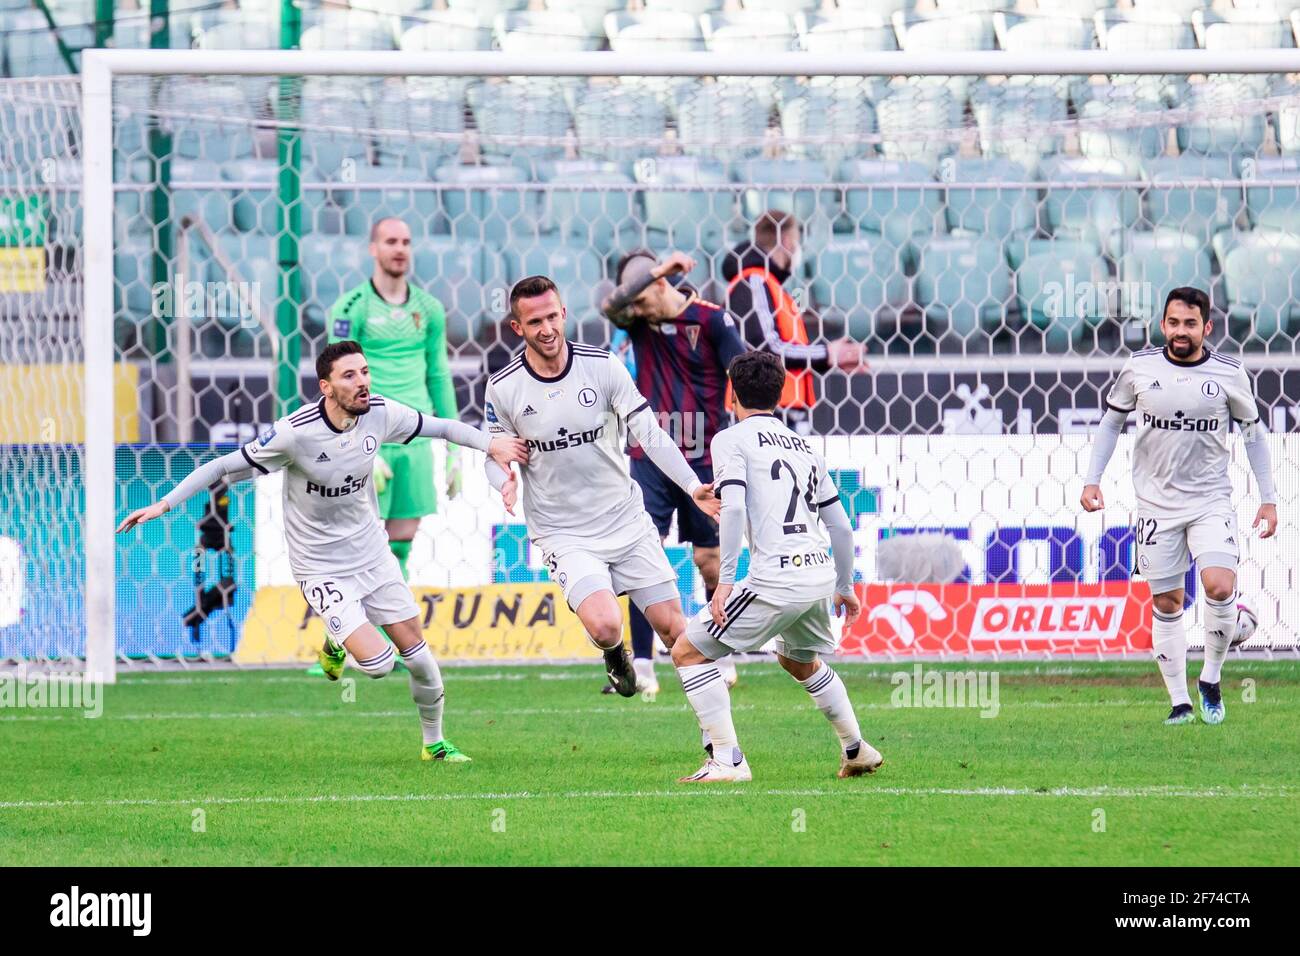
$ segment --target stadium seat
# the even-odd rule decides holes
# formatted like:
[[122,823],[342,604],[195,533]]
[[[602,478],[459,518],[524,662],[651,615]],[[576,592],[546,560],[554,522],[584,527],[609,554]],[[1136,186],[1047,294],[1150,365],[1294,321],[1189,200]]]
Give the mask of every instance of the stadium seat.
[[945,208],[949,229],[956,235],[982,235],[996,238],[1030,234],[1036,227],[1037,187],[1009,185],[980,188],[961,188],[963,184],[990,183],[1026,183],[1032,180],[1025,169],[1006,159],[975,159],[947,158],[940,163],[940,179],[948,185]]
[[545,6],[548,11],[565,12],[577,15],[581,19],[586,35],[598,38],[602,43],[607,39],[604,26],[606,15],[625,9],[627,5],[625,0],[546,0]]
[[[690,157],[655,157],[635,165],[635,175],[638,182],[649,187],[643,193],[646,228],[666,234],[667,241],[685,249],[697,248],[715,252],[723,247],[727,227],[736,214],[736,194],[730,187],[724,166]],[[659,187],[698,187],[690,189],[655,189]]]
[[[303,236],[299,244],[299,257],[301,266],[303,299],[305,304],[315,307],[321,317],[325,316],[344,292],[365,281],[372,269],[366,245],[355,237],[313,234]],[[416,269],[419,275],[431,274]]]
[[442,208],[449,221],[452,236],[463,241],[502,244],[509,240],[536,239],[541,229],[541,211],[540,194],[535,190],[517,188],[530,180],[519,168],[509,165],[447,165],[435,171],[435,181],[464,188],[446,189],[442,195]]
[[896,12],[912,13],[917,5],[915,0],[837,0],[837,10],[853,13],[873,13],[889,19]]
[[699,20],[689,12],[667,9],[636,13],[614,12],[605,17],[605,29],[612,51],[623,53],[660,53],[697,51],[704,48],[704,40]]
[[401,50],[409,52],[432,51],[470,51],[490,49],[492,44],[491,19],[482,24],[472,9],[427,10],[420,15],[421,23],[402,32],[399,38],[398,45]]
[[832,54],[875,51],[892,51],[898,49],[897,36],[888,17],[892,11],[884,13],[871,10],[845,11],[842,3],[839,12],[832,14],[801,13],[795,16],[794,23],[800,46],[807,52]]
[[[448,344],[454,348],[474,340],[478,335],[490,306],[490,281],[498,289],[504,285],[495,248],[471,242],[460,241],[448,236],[428,236],[417,239],[413,244],[413,264],[412,277],[442,303],[445,312]],[[488,267],[489,260],[493,263],[490,277]]]
[[499,48],[506,53],[534,53],[541,48],[550,53],[562,53],[598,49],[605,41],[603,30],[591,34],[583,17],[574,12],[559,10],[531,10],[503,13],[497,16],[493,27]]
[[403,137],[397,132],[386,133],[377,137],[378,157],[380,165],[399,165],[420,171],[429,179],[435,169],[458,158],[464,137],[465,119],[462,102],[459,96],[449,97],[443,89],[399,81],[384,88],[375,103],[375,124],[380,130],[401,131],[408,130],[418,135]]
[[724,84],[710,84],[698,87],[678,102],[678,128],[682,151],[687,155],[726,162],[757,157],[761,152],[767,128],[767,109],[755,93],[743,87]]
[[[1016,290],[1022,317],[1044,332],[1047,351],[1064,352],[1081,340],[1086,329],[1104,316],[1107,304],[1100,292],[1113,287],[1104,260],[1099,257],[1061,257],[1054,253],[1031,255],[1021,263],[1016,274]],[[1090,289],[1095,294],[1078,294],[1084,288]]]
[[935,237],[917,242],[917,269],[914,281],[915,298],[936,330],[945,329],[963,340],[979,330],[991,332],[1000,326],[1013,299],[1011,275],[1003,256],[1001,243],[995,239],[981,239],[961,237]]
[[746,10],[733,13],[703,13],[700,18],[706,48],[713,52],[757,54],[787,52],[795,49],[795,32],[792,20],[786,13],[774,8],[755,10],[747,6]]
[[[824,161],[812,160],[773,160],[759,159],[735,165],[732,170],[734,181],[755,184],[741,193],[741,214],[746,221],[754,223],[766,210],[779,210],[792,213],[805,225],[815,218],[833,220],[839,213],[839,188],[828,186],[834,178]],[[793,187],[772,189],[761,188],[768,185]],[[805,184],[809,188],[793,188]]]
[[318,23],[302,31],[299,48],[303,50],[390,50],[397,47],[393,20],[365,9],[352,8],[345,10],[332,10],[325,12]]
[[[1054,236],[1065,238],[1084,238],[1095,242],[1110,252],[1124,230],[1132,228],[1141,215],[1140,194],[1132,188],[1110,185],[1128,181],[1128,175],[1121,160],[1098,160],[1070,157],[1057,157],[1043,161],[1041,169],[1042,178],[1050,185],[1046,187],[1044,209],[1047,223]],[[1097,184],[1095,188],[1088,186],[1053,186],[1052,183],[1080,181]]]
[[234,217],[231,193],[216,185],[224,180],[219,163],[208,160],[178,160],[171,161],[170,168],[172,192],[172,218],[177,222],[185,215],[197,216],[215,233],[234,229]]
[[1094,23],[1102,49],[1120,52],[1135,52],[1195,48],[1197,44],[1188,18],[1176,12],[1160,9],[1145,11],[1140,9],[1125,11],[1098,11]]
[[1154,184],[1146,193],[1147,218],[1154,226],[1200,237],[1203,243],[1208,240],[1219,230],[1231,227],[1244,204],[1240,186],[1164,186],[1160,189],[1155,185],[1193,180],[1229,180],[1237,178],[1231,158],[1184,155],[1175,157],[1160,157],[1143,162],[1143,174]]
[[556,240],[547,240],[523,249],[508,248],[504,250],[508,280],[512,284],[525,276],[539,274],[547,275],[554,280],[573,320],[580,321],[599,312],[599,303],[596,299],[596,292],[606,274],[601,258],[588,247]]
[[1014,274],[1028,258],[1040,255],[1053,255],[1059,258],[1091,259],[1101,254],[1101,247],[1097,242],[1087,239],[1073,238],[1039,238],[1021,235],[1017,237],[1010,237],[1004,243],[1004,251],[1010,267]]
[[1291,337],[1300,329],[1300,289],[1295,278],[1295,263],[1300,260],[1300,235],[1280,232],[1260,231],[1253,234],[1241,234],[1223,261],[1223,280],[1228,303],[1229,337],[1240,343],[1271,345],[1279,335],[1289,336],[1276,344],[1292,349]]
[[839,179],[845,183],[845,211],[854,233],[865,231],[883,236],[896,246],[902,246],[916,235],[926,235],[944,230],[943,195],[925,165],[884,160],[859,160],[843,163]]
[[1242,105],[1259,94],[1248,85],[1231,79],[1193,85],[1190,89],[1188,101],[1182,106],[1200,121],[1178,126],[1178,142],[1181,150],[1206,155],[1228,155],[1238,159],[1257,155],[1264,144],[1266,133],[1266,115],[1262,109],[1239,115]]
[[1080,110],[1079,148],[1084,157],[1099,161],[1120,160],[1126,175],[1136,179],[1146,162],[1165,154],[1169,127],[1162,119],[1165,108],[1163,102],[1138,87],[1117,84],[1093,88],[1089,99]]
[[331,191],[332,197],[344,211],[346,233],[356,236],[367,236],[374,223],[386,216],[398,216],[405,220],[412,230],[413,237],[446,231],[445,223],[441,221],[438,192],[414,187],[428,185],[428,178],[422,170],[405,167],[384,167],[363,165],[356,168],[351,182],[362,188],[337,187]]
[[[59,51],[58,43],[50,32],[45,17],[34,9],[15,12],[9,17],[7,35],[0,34],[8,66],[8,74],[13,77],[28,77],[69,74],[70,70]],[[93,27],[84,22],[80,25],[61,26],[58,32],[64,43],[75,50],[94,45]],[[73,62],[78,64],[78,59],[74,53]]]
[[569,109],[564,97],[556,88],[541,92],[524,84],[504,83],[488,83],[470,89],[468,96],[479,132],[480,149],[486,159],[509,159],[526,166],[539,162],[563,158],[565,151],[565,140],[570,124]]
[[1209,290],[1214,284],[1210,252],[1204,240],[1199,235],[1165,229],[1155,232],[1132,231],[1126,234],[1123,253],[1119,261],[1121,316],[1149,321],[1158,320],[1165,294],[1174,287],[1188,285]]
[[301,100],[301,118],[303,129],[300,139],[304,176],[315,179],[338,180],[345,176],[345,170],[367,163],[370,144],[366,131],[374,126],[368,102],[358,97],[357,87],[343,80],[337,81],[326,78],[309,78],[303,81]]
[[552,188],[545,194],[547,231],[554,231],[594,250],[603,256],[610,256],[615,249],[628,247],[635,244],[642,220],[632,177],[616,164],[578,160],[558,163],[544,171],[543,179],[552,185],[573,184],[573,189]]
[[1185,21],[1189,21],[1192,13],[1199,10],[1208,5],[1202,0],[1131,0],[1133,7],[1138,14],[1144,15],[1153,13],[1158,16],[1168,14],[1176,15]]
[[245,96],[242,88],[207,79],[186,79],[163,84],[160,108],[165,112],[160,125],[173,136],[173,156],[218,162],[248,158],[254,155],[253,129],[247,118],[255,114],[255,109]]
[[1246,205],[1251,222],[1255,227],[1300,234],[1300,187],[1293,185],[1271,185],[1272,180],[1300,180],[1300,157],[1261,157],[1244,163],[1243,176],[1252,183],[1246,189]]
[[[204,317],[195,316],[195,325],[202,325],[205,318],[214,320],[225,330],[244,328],[255,338],[261,333],[254,316],[243,312],[253,299],[262,310],[273,310],[279,293],[279,271],[274,241],[268,236],[225,233],[218,237],[220,247],[235,268],[236,276],[230,277],[215,256],[207,256],[207,281],[214,284],[213,288],[231,290],[211,301]],[[248,301],[241,300],[240,288],[248,289]],[[232,281],[240,285],[229,286]]]
[[1038,13],[1055,16],[1085,18],[1091,19],[1097,12],[1114,8],[1117,0],[1037,0],[1036,9]]
[[115,314],[129,316],[132,322],[137,322],[150,315],[152,310],[152,266],[153,244],[147,237],[134,237],[128,241],[117,241],[113,249]]
[[611,86],[599,90],[591,89],[574,110],[574,123],[578,141],[578,153],[585,159],[614,161],[628,163],[639,157],[657,152],[665,136],[666,112],[661,102],[645,91],[625,86]]
[[[1221,9],[1208,17],[1200,8],[1191,13],[1193,25],[1201,32],[1203,47],[1208,50],[1240,50],[1290,48],[1295,46],[1294,34],[1284,13],[1269,8],[1251,9]],[[1286,6],[1300,6],[1295,3]]]
[[279,171],[278,162],[274,159],[246,159],[224,162],[221,167],[221,178],[232,184],[230,192],[234,226],[243,232],[258,232],[269,236],[277,231],[275,190]]
[[[253,17],[242,11],[220,11],[223,15],[212,25],[198,32],[193,43],[197,48],[209,50],[234,49],[279,49],[279,24],[275,20]],[[146,21],[141,20],[142,27],[147,27]],[[142,46],[148,46],[148,36]],[[141,31],[147,33],[147,28]]]
[[885,238],[864,236],[860,238],[835,238],[822,249],[815,259],[811,289],[816,306],[823,314],[832,313],[843,318],[847,337],[865,342],[875,336],[878,323],[899,313],[909,302],[909,281],[905,274],[906,255],[900,248]]
[[975,87],[971,95],[973,113],[979,128],[981,150],[986,157],[1008,159],[1022,167],[1032,175],[1043,158],[1060,150],[1063,144],[1063,136],[1058,125],[1054,131],[1050,124],[1064,124],[1067,114],[1067,104],[1063,92],[1048,86],[1032,84],[1004,84],[994,85],[985,83]]
[[[941,12],[909,15],[898,10],[891,17],[897,33],[900,49],[910,52],[925,52],[939,54],[955,51],[989,50],[994,48],[995,40],[991,14],[979,12],[952,15]],[[918,84],[927,87],[942,86],[959,100],[965,99],[972,78],[962,76],[922,78]]]
[[780,111],[782,132],[786,155],[793,158],[816,159],[833,164],[843,160],[865,157],[870,152],[870,136],[875,132],[875,114],[868,99],[859,91],[842,87],[816,86],[801,88],[796,95],[783,98]]
[[743,7],[748,11],[773,12],[783,14],[789,17],[793,17],[801,13],[810,13],[818,9],[822,4],[822,0],[744,0]]
[[940,159],[956,151],[958,143],[957,131],[961,129],[964,109],[963,100],[948,87],[930,83],[910,83],[895,88],[877,104],[877,121],[882,139],[880,150],[887,159],[902,162],[918,162],[933,170]]

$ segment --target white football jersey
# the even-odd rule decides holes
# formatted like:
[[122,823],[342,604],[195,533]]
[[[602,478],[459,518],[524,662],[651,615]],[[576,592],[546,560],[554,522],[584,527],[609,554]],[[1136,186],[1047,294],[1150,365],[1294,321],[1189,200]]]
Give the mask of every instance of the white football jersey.
[[770,601],[811,602],[833,596],[836,583],[836,572],[819,509],[839,499],[824,460],[806,438],[792,431],[776,415],[754,414],[716,434],[711,445],[716,494],[721,495],[725,486],[738,484],[745,488],[747,523],[750,557],[745,586]]
[[1206,513],[1230,504],[1232,487],[1228,472],[1230,420],[1246,425],[1260,419],[1250,379],[1239,361],[1205,349],[1202,359],[1190,364],[1172,359],[1164,348],[1149,348],[1132,353],[1106,398],[1108,408],[1125,413],[1137,411],[1137,428],[1133,458],[1133,478],[1140,511],[1156,516],[1175,517]]
[[376,494],[371,479],[378,447],[389,442],[408,443],[423,427],[423,414],[404,405],[376,396],[371,398],[369,411],[357,417],[352,427],[340,433],[324,413],[324,398],[278,420],[256,440],[242,447],[243,456],[258,473],[285,470],[283,492],[285,533],[292,572],[298,581],[327,574],[346,576],[365,571],[386,560],[389,553],[388,537],[379,516]]
[[485,397],[485,413],[490,434],[516,436],[526,439],[530,462],[521,468],[522,500],[531,541],[545,552],[578,542],[600,542],[603,547],[631,546],[645,534],[648,520],[640,487],[630,478],[628,460],[624,452],[627,418],[649,410],[649,402],[642,396],[623,363],[608,350],[569,341],[567,366],[555,377],[542,376],[529,365],[523,352],[489,379]]

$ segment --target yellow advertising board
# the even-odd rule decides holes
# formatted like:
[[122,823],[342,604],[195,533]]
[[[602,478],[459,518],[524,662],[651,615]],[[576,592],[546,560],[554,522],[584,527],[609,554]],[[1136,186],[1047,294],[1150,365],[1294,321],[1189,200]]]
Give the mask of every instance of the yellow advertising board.
[[[85,367],[80,364],[0,365],[0,394],[21,396],[22,400],[11,404],[0,418],[0,444],[82,443],[85,438],[83,387]],[[114,367],[115,442],[130,443],[139,441],[139,417],[138,370],[134,365],[118,363]]]
[[[551,583],[524,583],[446,589],[414,587],[413,592],[420,611],[425,641],[439,660],[537,660],[598,657],[575,614],[566,605],[559,587]],[[301,592],[295,587],[269,586],[258,589],[233,658],[236,663],[253,664],[314,661],[326,633],[320,617],[310,614]],[[626,597],[623,602],[626,621]]]
[[0,293],[36,293],[44,291],[46,286],[46,250],[42,248],[0,248]]

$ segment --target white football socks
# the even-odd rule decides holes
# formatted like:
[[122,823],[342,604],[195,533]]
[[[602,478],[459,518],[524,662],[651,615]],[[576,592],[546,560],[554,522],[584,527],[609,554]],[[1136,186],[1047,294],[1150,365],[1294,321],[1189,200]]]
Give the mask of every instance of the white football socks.
[[1186,657],[1187,649],[1182,610],[1173,615],[1165,615],[1153,608],[1152,633],[1152,652],[1161,672],[1173,705],[1190,704],[1191,700],[1188,692],[1186,676]]
[[1199,679],[1209,683],[1218,683],[1221,678],[1222,667],[1232,640],[1235,635],[1237,612],[1236,606],[1237,596],[1235,592],[1222,602],[1213,601],[1206,595],[1204,602],[1204,617],[1206,636],[1203,666]]
[[679,666],[677,670],[688,700],[696,714],[701,728],[712,742],[714,759],[728,766],[737,766],[742,758],[731,713],[729,691],[715,663],[710,662],[706,664]]
[[413,648],[402,652],[403,661],[409,671],[411,694],[419,713],[425,746],[443,740],[442,720],[445,694],[440,669],[434,656],[423,640]]
[[811,696],[814,704],[828,719],[839,738],[843,749],[847,751],[858,744],[862,739],[859,726],[846,688],[838,674],[823,661],[810,678],[800,682]]
[[651,687],[655,686],[657,682],[654,670],[654,663],[652,658],[633,658],[633,668],[638,680],[638,684],[645,685]]

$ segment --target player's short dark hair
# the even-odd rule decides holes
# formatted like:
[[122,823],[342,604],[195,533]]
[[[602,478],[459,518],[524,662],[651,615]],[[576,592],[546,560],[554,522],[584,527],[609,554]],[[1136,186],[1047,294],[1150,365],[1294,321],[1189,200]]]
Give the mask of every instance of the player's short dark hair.
[[316,358],[316,370],[319,380],[328,380],[335,362],[344,356],[353,354],[364,355],[363,349],[359,343],[353,340],[341,340],[325,346]]
[[767,351],[753,350],[740,355],[731,362],[728,372],[736,399],[747,409],[765,411],[775,408],[780,400],[785,380],[785,369],[781,360],[775,355]]
[[1170,291],[1166,299],[1164,309],[1161,315],[1162,321],[1168,311],[1169,304],[1176,301],[1198,309],[1204,323],[1209,321],[1210,299],[1207,293],[1194,287],[1179,287]]
[[553,291],[559,297],[559,290],[555,283],[550,278],[543,275],[533,275],[524,278],[515,283],[510,292],[509,301],[509,310],[512,317],[516,315],[515,310],[516,303],[522,298],[534,298]]

